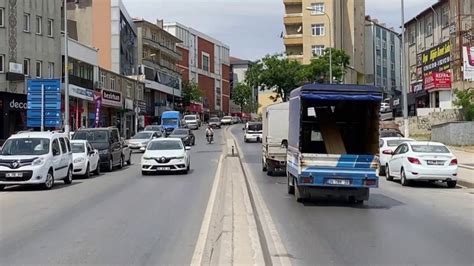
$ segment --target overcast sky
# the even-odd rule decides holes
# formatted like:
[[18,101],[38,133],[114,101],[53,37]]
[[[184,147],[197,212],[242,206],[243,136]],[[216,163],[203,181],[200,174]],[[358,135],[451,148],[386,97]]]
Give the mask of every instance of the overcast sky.
[[[231,49],[231,55],[240,58],[254,60],[268,54],[284,51],[283,41],[279,36],[284,29],[283,22],[284,6],[282,0],[122,0],[131,16],[153,21],[157,19],[163,19],[167,22],[178,22],[196,29],[229,45]],[[400,0],[366,0],[366,14],[397,29],[400,25]],[[408,20],[438,0],[405,0],[405,20]]]

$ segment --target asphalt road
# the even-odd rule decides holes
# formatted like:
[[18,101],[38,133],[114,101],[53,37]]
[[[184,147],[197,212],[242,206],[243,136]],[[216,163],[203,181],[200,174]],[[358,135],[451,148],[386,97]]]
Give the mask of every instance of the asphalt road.
[[11,187],[0,193],[0,265],[15,264],[110,264],[144,265],[171,264],[185,265],[190,263],[192,257],[222,149],[221,133],[216,133],[216,142],[210,145],[205,143],[204,132],[201,130],[196,133],[196,144],[191,151],[191,172],[187,175],[166,175],[142,176],[140,170],[140,154],[133,154],[133,165],[120,170],[87,179],[78,179],[68,186],[61,184],[56,186],[50,191],[43,191],[30,187]]
[[294,265],[460,265],[473,265],[474,259],[474,190],[461,188],[447,189],[444,184],[417,184],[412,187],[402,187],[398,182],[388,182],[382,177],[380,183],[380,188],[372,190],[369,201],[360,206],[348,204],[345,200],[314,199],[304,204],[297,203],[294,198],[286,192],[286,176],[270,177],[261,171],[261,143],[244,143],[241,127],[235,127],[231,130],[237,138],[244,156],[244,162],[255,178],[264,200],[285,246]]

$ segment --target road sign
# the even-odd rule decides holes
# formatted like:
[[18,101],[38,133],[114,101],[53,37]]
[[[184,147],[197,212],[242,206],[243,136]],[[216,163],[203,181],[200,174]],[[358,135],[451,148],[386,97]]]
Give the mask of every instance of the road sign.
[[57,128],[61,126],[61,102],[60,79],[28,79],[27,100],[27,127],[40,127],[42,131],[46,127],[52,127]]

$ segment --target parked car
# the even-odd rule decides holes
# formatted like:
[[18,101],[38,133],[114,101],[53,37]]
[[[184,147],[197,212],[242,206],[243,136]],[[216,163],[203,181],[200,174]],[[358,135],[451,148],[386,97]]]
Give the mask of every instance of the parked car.
[[411,180],[428,181],[439,181],[446,182],[449,188],[455,188],[457,181],[457,177],[458,163],[456,158],[444,144],[436,142],[425,142],[413,141],[411,142],[405,142],[399,145],[393,153],[393,157],[389,160],[386,172],[386,176],[387,180],[391,180],[395,177],[400,179],[403,186],[407,186]]
[[404,142],[412,141],[414,140],[409,138],[395,137],[387,137],[385,138],[380,138],[379,143],[379,175],[385,175],[385,170],[388,163],[388,162],[392,156],[393,151],[398,147],[398,145]]
[[114,167],[122,168],[124,164],[125,160],[123,152],[122,142],[119,133],[118,129],[114,127],[108,127],[104,128],[97,128],[79,129],[74,135],[74,140],[88,140],[94,149],[96,149],[99,151],[100,161],[100,166],[108,171],[112,171]]
[[211,117],[208,122],[209,126],[213,127],[214,128],[221,128],[221,120],[217,117]]
[[380,112],[383,113],[389,112],[391,111],[390,104],[386,102],[382,102],[380,108]]
[[379,133],[379,136],[380,138],[395,137],[403,138],[404,136],[399,130],[395,129],[381,129]]
[[145,151],[148,144],[152,139],[161,137],[163,133],[156,131],[141,131],[134,136],[128,141],[128,145],[131,150],[134,151],[140,151],[144,152]]
[[234,116],[232,118],[232,124],[237,124],[238,122],[238,117]]
[[175,129],[169,136],[171,138],[178,138],[182,139],[183,143],[187,146],[194,146],[195,144],[195,137],[191,130],[189,129],[181,128],[177,128],[179,129]]
[[17,185],[36,184],[40,185],[45,189],[51,189],[57,180],[63,180],[65,184],[71,184],[73,173],[73,163],[71,145],[67,134],[54,132],[20,132],[9,137],[5,142],[1,150],[0,161],[0,191],[7,185]]
[[192,129],[199,129],[201,123],[199,117],[196,115],[185,115],[183,119],[185,124],[187,128]]
[[188,173],[190,169],[190,157],[189,150],[192,149],[188,146],[185,146],[180,138],[161,138],[152,140],[148,145],[146,150],[142,158],[141,164],[142,174],[145,175],[156,172],[161,171],[179,172]]
[[149,125],[145,127],[143,131],[152,131],[159,132],[162,134],[160,135],[165,135],[165,129],[160,125]]
[[232,123],[232,117],[230,116],[224,116],[221,120],[221,124],[224,125],[231,125]]
[[101,174],[100,173],[99,157],[99,153],[97,149],[93,149],[90,143],[86,140],[72,140],[71,144],[73,159],[73,175],[78,176],[84,176],[85,178],[89,178],[92,172],[97,175]]

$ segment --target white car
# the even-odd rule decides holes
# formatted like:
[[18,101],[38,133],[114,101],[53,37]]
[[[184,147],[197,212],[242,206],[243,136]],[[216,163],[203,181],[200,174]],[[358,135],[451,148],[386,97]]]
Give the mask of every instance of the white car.
[[224,125],[231,125],[232,123],[232,117],[230,116],[224,116],[221,120],[221,124]]
[[247,142],[245,143],[252,141],[257,142],[261,142],[262,140],[262,123],[258,122],[248,122],[246,125],[245,129],[244,127],[245,132],[244,137],[244,142]]
[[408,185],[410,180],[429,181],[439,181],[446,182],[449,188],[455,188],[457,181],[457,173],[458,167],[456,158],[444,144],[436,142],[423,142],[414,141],[410,142],[405,142],[399,145],[393,153],[393,157],[389,160],[386,176],[387,180],[391,180],[395,177],[400,179],[403,186]]
[[388,112],[390,111],[390,107],[389,103],[383,102],[382,101],[380,108],[380,112],[383,113]]
[[189,150],[192,148],[184,146],[183,141],[179,138],[161,138],[152,140],[148,145],[146,150],[142,157],[141,164],[142,174],[145,175],[151,173],[163,171],[188,173],[190,169],[190,157]]
[[385,175],[385,170],[388,163],[388,162],[392,156],[393,151],[403,142],[414,141],[414,140],[409,138],[395,137],[386,137],[384,138],[380,138],[379,143],[379,175]]
[[97,175],[101,174],[100,173],[99,156],[98,150],[92,148],[91,144],[86,140],[72,140],[71,145],[73,156],[73,175],[79,176],[83,176],[89,178],[92,172]]
[[23,185],[32,184],[41,185],[45,189],[51,189],[57,180],[62,180],[67,184],[71,184],[73,173],[73,164],[71,146],[67,134],[55,132],[31,132],[27,131],[12,135],[5,142],[2,148],[0,158],[0,189],[2,189],[7,185]]
[[184,119],[184,124],[185,124],[187,128],[192,129],[199,129],[200,125],[200,121],[198,116],[196,115],[185,115],[183,121]]
[[158,131],[143,131],[139,132],[128,141],[128,147],[133,151],[139,151],[144,152],[149,142],[153,139],[161,137],[163,135]]

